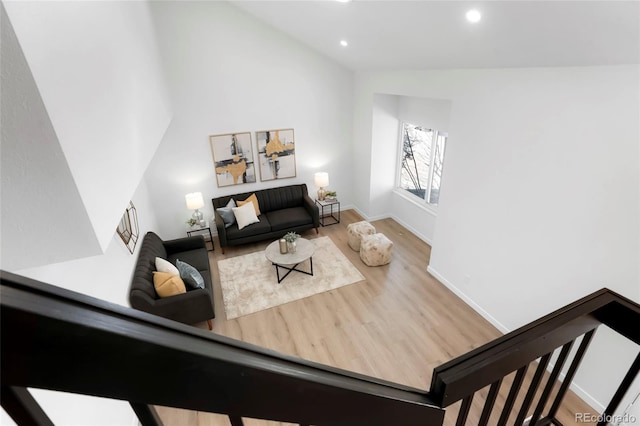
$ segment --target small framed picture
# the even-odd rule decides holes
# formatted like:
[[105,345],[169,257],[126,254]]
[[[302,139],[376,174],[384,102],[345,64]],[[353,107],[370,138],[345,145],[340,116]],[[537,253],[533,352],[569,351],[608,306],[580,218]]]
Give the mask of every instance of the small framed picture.
[[217,183],[218,187],[222,187],[256,182],[256,177],[255,168],[252,150],[252,140],[250,131],[249,132],[233,133],[210,136],[210,143],[213,159]]
[[278,179],[291,178],[296,176],[295,146],[294,133],[294,129],[279,129],[277,130],[268,130],[256,132],[256,136],[259,162],[260,176],[262,181]]

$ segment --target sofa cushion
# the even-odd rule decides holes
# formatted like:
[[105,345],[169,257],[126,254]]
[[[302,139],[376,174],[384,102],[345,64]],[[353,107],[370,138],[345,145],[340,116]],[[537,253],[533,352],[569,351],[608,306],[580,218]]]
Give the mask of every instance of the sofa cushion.
[[265,189],[256,193],[263,213],[268,212],[276,211],[276,210],[302,206],[303,204],[303,199],[306,194],[306,185],[293,185],[289,186]]
[[180,272],[180,276],[186,285],[192,288],[205,288],[204,284],[204,280],[202,276],[198,270],[189,264],[178,259],[176,262],[177,268]]
[[186,293],[186,288],[184,282],[180,277],[167,272],[161,272],[153,271],[153,277],[154,287],[159,297],[163,298],[173,296],[179,294]]
[[241,230],[240,230],[236,224],[227,229],[227,239],[231,240],[234,239],[268,233],[271,231],[271,226],[269,221],[266,215],[261,215],[259,218],[260,221],[256,223],[250,225]]
[[168,260],[173,263],[177,263],[178,259],[183,262],[187,263],[197,269],[201,274],[205,271],[209,271],[209,263],[208,252],[205,250],[197,249],[181,252],[171,255],[169,255]]
[[237,204],[239,207],[251,202],[254,208],[256,216],[259,216],[261,213],[259,203],[255,193],[254,193],[243,201],[238,201]]
[[304,207],[294,207],[293,208],[289,208],[277,210],[267,213],[268,220],[271,225],[271,230],[275,231],[288,229],[312,223],[312,218]]
[[236,219],[234,214],[232,208],[237,206],[234,200],[230,199],[226,206],[216,209],[217,213],[223,218],[225,228],[228,228],[236,222]]
[[173,275],[180,275],[178,268],[168,261],[162,258],[156,256],[155,261],[155,267],[157,271],[161,272],[165,272],[169,273]]
[[240,230],[254,223],[259,222],[259,220],[254,209],[253,203],[248,202],[240,207],[232,208],[233,211],[236,218],[237,225]]

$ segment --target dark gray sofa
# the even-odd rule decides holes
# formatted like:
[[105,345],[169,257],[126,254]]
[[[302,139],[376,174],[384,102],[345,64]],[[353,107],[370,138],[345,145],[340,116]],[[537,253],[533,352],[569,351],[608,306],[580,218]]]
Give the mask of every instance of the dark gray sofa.
[[[131,284],[129,295],[129,301],[133,308],[187,324],[193,324],[207,320],[209,329],[212,329],[211,319],[215,317],[213,301],[213,294],[208,253],[205,241],[202,235],[165,241],[153,232],[148,232],[145,236],[141,245]],[[152,272],[156,271],[155,262],[156,256],[165,259],[175,265],[176,258],[198,269],[204,280],[205,289],[190,289],[187,285],[187,292],[182,294],[164,298],[160,298],[155,291]]]
[[[281,187],[261,190],[245,193],[220,197],[212,199],[215,215],[215,222],[220,245],[224,254],[224,247],[238,245],[260,241],[267,239],[278,239],[288,232],[293,231],[299,233],[315,227],[317,234],[319,225],[319,208],[308,195],[306,183]],[[226,229],[222,217],[217,213],[218,208],[225,207],[231,198],[237,201],[245,200],[255,192],[258,201],[261,214],[258,218],[260,222],[248,226],[240,230],[236,222]]]

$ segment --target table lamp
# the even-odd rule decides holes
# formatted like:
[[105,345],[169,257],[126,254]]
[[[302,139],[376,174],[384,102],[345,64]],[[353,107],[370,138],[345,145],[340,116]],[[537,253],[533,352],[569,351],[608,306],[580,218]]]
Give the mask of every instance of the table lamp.
[[317,172],[314,176],[314,182],[317,187],[319,187],[317,194],[317,197],[319,201],[325,200],[326,195],[326,191],[323,189],[329,185],[329,178],[328,173],[324,172]]
[[202,225],[204,224],[203,213],[199,211],[199,207],[200,208],[204,207],[203,197],[201,192],[193,192],[195,193],[190,193],[185,196],[187,207],[189,209],[194,210],[192,217],[198,224]]

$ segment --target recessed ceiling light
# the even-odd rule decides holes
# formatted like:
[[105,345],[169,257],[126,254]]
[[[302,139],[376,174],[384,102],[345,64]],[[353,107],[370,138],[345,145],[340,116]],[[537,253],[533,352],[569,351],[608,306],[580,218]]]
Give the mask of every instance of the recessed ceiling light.
[[347,3],[351,1],[352,0],[335,0],[342,3]]
[[340,43],[341,46],[346,47],[348,46],[348,42],[345,40],[341,40]]
[[474,9],[470,9],[466,14],[466,18],[469,22],[476,23],[480,21],[481,19],[481,14],[478,10]]

